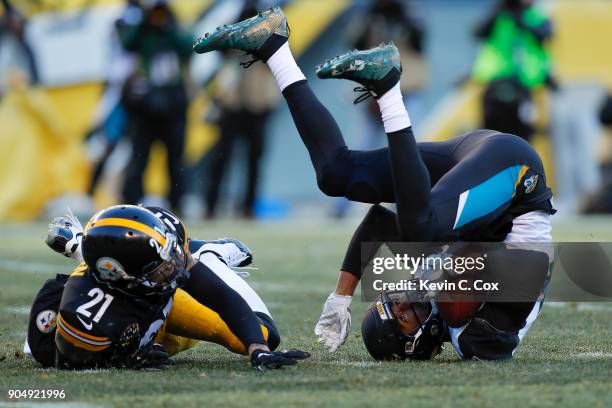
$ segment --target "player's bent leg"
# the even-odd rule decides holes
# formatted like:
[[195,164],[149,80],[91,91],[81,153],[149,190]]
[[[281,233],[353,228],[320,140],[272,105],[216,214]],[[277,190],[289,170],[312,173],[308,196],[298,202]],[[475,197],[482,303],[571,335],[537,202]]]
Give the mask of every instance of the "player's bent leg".
[[[398,220],[403,240],[424,240],[418,235],[419,230],[416,226],[425,219],[429,210],[429,200],[431,184],[429,172],[423,161],[411,127],[411,122],[402,98],[399,81],[402,71],[399,52],[394,43],[380,45],[367,51],[352,51],[328,61],[317,69],[317,76],[324,78],[342,78],[355,81],[363,85],[364,97],[372,96],[376,98],[380,109],[385,132],[388,138],[389,154],[395,199],[398,209]],[[356,103],[365,98],[359,97]]]
[[239,276],[214,254],[209,252],[210,253],[204,253],[199,259],[212,271],[229,286],[240,295],[254,312],[259,312],[269,316],[272,315],[259,295],[255,291],[243,278]]
[[345,197],[350,200],[375,204],[381,202],[394,202],[394,197],[389,167],[387,149],[379,149],[368,151],[357,151],[349,150],[335,120],[314,94],[309,86],[304,80],[288,86],[283,92],[299,134],[307,150],[316,173],[318,187],[324,194],[334,197]]
[[285,98],[301,138],[308,151],[317,175],[317,182],[321,191],[330,196],[343,196],[355,201],[374,203],[384,201],[393,202],[393,191],[389,180],[388,161],[385,148],[375,152],[353,152],[348,150],[337,124],[329,112],[316,97],[308,85],[290,50],[287,40],[289,32],[286,20],[280,8],[275,7],[252,18],[231,25],[220,27],[197,40],[194,45],[194,50],[199,53],[231,48],[242,50],[267,63]]
[[426,217],[429,209],[430,175],[422,159],[411,129],[411,122],[403,102],[399,82],[402,70],[398,48],[391,43],[363,51],[352,51],[331,59],[317,67],[317,75],[321,78],[349,79],[363,85],[363,88],[355,88],[365,93],[354,102],[359,102],[370,96],[375,97],[379,105],[385,130],[389,139],[389,154],[395,199],[398,206],[398,215],[402,232],[406,240],[417,240],[413,226]]
[[[159,339],[162,344],[166,341],[171,344],[178,341],[178,351],[182,351],[181,347],[185,347],[192,343],[172,337],[164,339],[164,335],[168,334],[172,336],[176,336],[193,340],[198,340],[216,343],[225,347],[232,352],[245,355],[247,351],[245,347],[229,328],[217,313],[199,303],[183,290],[178,289],[174,297],[174,304],[166,322],[164,331]],[[273,327],[273,325],[261,323],[261,327],[263,335],[267,342],[270,332],[268,326]]]

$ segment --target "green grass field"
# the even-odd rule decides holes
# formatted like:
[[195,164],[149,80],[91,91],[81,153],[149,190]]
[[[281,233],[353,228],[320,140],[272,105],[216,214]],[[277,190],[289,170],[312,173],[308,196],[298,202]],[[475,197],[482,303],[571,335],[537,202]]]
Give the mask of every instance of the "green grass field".
[[[68,272],[73,266],[71,261],[53,253],[41,243],[47,227],[43,224],[1,226],[3,238],[0,249],[0,406],[20,406],[8,401],[8,389],[64,389],[67,399],[53,402],[77,406],[158,406],[205,407],[260,406],[264,407],[309,406],[476,406],[559,406],[612,407],[612,305],[599,303],[596,307],[562,304],[546,306],[512,362],[461,362],[450,346],[435,361],[380,363],[371,360],[361,343],[359,325],[366,305],[356,298],[353,304],[353,328],[346,345],[333,355],[322,350],[314,340],[313,328],[324,300],[335,284],[336,272],[355,223],[337,224],[323,222],[316,223],[243,224],[225,223],[192,226],[192,236],[202,238],[232,236],[247,242],[254,251],[257,269],[248,279],[269,306],[284,339],[280,348],[301,348],[312,352],[312,358],[298,367],[263,373],[255,372],[244,357],[233,355],[217,345],[203,344],[176,357],[174,365],[166,372],[103,371],[67,372],[41,369],[21,353],[30,303],[42,282],[55,273]],[[555,229],[555,240],[612,240],[612,220],[597,218],[560,222]]]

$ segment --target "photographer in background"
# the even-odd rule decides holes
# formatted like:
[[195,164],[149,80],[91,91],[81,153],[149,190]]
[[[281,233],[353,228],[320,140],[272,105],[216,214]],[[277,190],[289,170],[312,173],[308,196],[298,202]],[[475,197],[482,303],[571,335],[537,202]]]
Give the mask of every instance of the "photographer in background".
[[521,84],[531,89],[544,84],[556,89],[556,82],[552,76],[550,56],[545,44],[553,37],[553,23],[543,10],[535,4],[534,0],[502,0],[491,14],[475,28],[474,35],[483,42],[475,63],[474,75],[477,80],[488,83],[493,80],[504,78],[517,78]]
[[186,74],[191,53],[192,36],[182,31],[166,1],[162,0],[148,0],[142,2],[143,16],[142,22],[132,27],[128,27],[120,32],[123,47],[137,56],[138,62],[134,74],[128,79],[123,92],[123,100],[130,120],[133,149],[133,156],[127,170],[123,195],[126,202],[135,204],[142,201],[143,194],[143,176],[149,156],[151,146],[154,140],[159,140],[166,146],[170,181],[169,203],[172,209],[176,211],[184,189],[184,169],[183,158],[188,100],[186,89]]
[[545,85],[554,90],[558,87],[552,75],[550,57],[546,44],[553,34],[552,22],[541,9],[535,5],[533,0],[502,0],[491,14],[476,27],[474,34],[482,43],[473,68],[473,78],[479,82],[486,84],[486,89],[483,98],[483,127],[500,131],[516,134],[529,141],[534,133],[534,117],[531,90]]

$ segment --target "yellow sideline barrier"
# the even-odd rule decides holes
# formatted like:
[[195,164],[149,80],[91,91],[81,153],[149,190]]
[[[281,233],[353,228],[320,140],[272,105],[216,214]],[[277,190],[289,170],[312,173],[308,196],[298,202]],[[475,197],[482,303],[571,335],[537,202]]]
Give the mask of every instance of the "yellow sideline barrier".
[[612,39],[612,3],[607,0],[584,0],[580,1],[557,1],[552,16],[556,28],[555,39],[552,45],[556,70],[563,81],[581,80],[585,79],[599,82],[612,89],[612,52],[610,52],[610,39]]
[[94,107],[98,96],[97,86],[84,85],[68,88],[59,94],[37,89],[28,90],[17,88],[7,92],[0,105],[0,184],[2,191],[0,198],[0,220],[28,220],[37,216],[48,200],[62,193],[84,190],[89,176],[89,166],[81,149],[82,145],[79,131],[86,127],[88,118],[80,113],[84,112],[79,105]]
[[[36,2],[32,1],[28,2],[13,2],[20,11],[30,17],[39,14],[53,12],[68,12],[80,10],[85,8],[97,6],[120,5],[124,5],[126,0],[37,0]],[[212,4],[214,0],[176,0],[169,3],[172,8],[181,22],[186,23],[191,23],[197,18],[202,11],[208,8]],[[0,6],[0,14],[3,14],[3,10]]]

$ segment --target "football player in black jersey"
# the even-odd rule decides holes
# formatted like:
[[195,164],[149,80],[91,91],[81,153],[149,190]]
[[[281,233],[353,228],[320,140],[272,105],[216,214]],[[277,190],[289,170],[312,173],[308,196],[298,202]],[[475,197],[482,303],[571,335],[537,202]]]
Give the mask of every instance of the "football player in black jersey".
[[[372,96],[377,99],[388,140],[388,148],[357,152],[348,148],[334,119],[312,92],[289,47],[289,27],[281,9],[274,7],[250,19],[220,27],[195,40],[194,50],[199,53],[228,49],[241,50],[266,63],[271,70],[285,98],[300,136],[309,153],[321,191],[330,196],[374,204],[354,235],[343,263],[335,291],[329,295],[315,329],[319,341],[333,352],[347,339],[351,323],[350,306],[353,293],[361,277],[361,243],[406,241],[421,242],[489,241],[510,242],[551,242],[550,215],[554,213],[541,159],[533,148],[519,137],[490,130],[474,131],[441,143],[416,143],[409,116],[404,105],[399,84],[402,71],[397,47],[391,43],[364,51],[352,51],[327,61],[316,68],[317,77],[349,79],[361,84],[354,90],[362,92],[356,103]],[[513,339],[508,343],[516,345],[539,311],[541,303],[532,302],[520,310],[519,323],[505,328],[503,335]],[[483,325],[472,337],[474,343],[488,336]],[[397,213],[380,206],[381,202],[397,204]],[[460,345],[456,350],[464,357],[488,357],[475,353],[462,353]],[[438,315],[427,303],[427,320]],[[465,328],[449,334],[456,337],[468,332]],[[411,330],[418,334],[426,325],[419,324]],[[512,356],[507,347],[501,358]],[[379,337],[367,336],[372,342],[379,342]],[[411,359],[412,353],[403,353],[401,357]],[[244,63],[245,69],[255,61]],[[395,351],[388,350],[387,357]]]
[[77,219],[70,214],[53,222],[47,242],[56,251],[83,261],[70,276],[60,275],[46,283],[39,293],[32,307],[26,348],[41,365],[72,369],[99,367],[162,368],[167,365],[169,356],[193,346],[199,340],[214,341],[235,352],[250,355],[253,365],[259,369],[277,368],[307,357],[307,353],[299,351],[275,352],[280,339],[274,323],[265,305],[249,285],[227,266],[246,266],[253,258],[247,247],[235,240],[202,241],[190,240],[185,226],[175,215],[163,209],[122,205],[108,208],[94,215],[83,232]]

